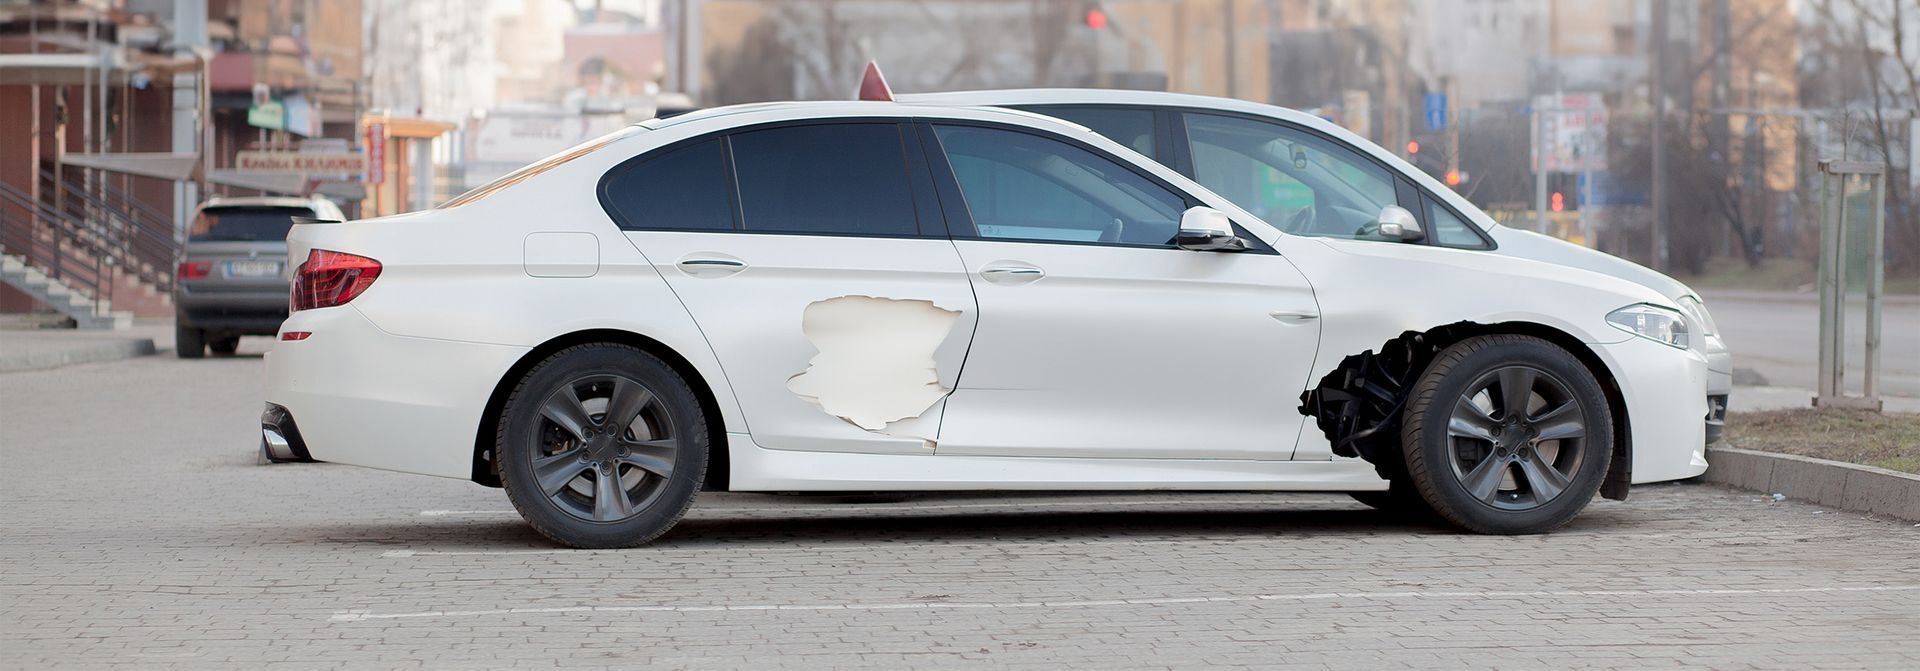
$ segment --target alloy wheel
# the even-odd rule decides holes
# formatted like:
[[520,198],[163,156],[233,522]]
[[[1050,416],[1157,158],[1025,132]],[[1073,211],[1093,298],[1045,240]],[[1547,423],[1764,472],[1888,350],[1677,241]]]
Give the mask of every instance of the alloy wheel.
[[581,520],[604,523],[626,520],[647,509],[663,492],[676,464],[681,436],[659,398],[643,384],[622,375],[598,374],[578,377],[555,390],[543,401],[532,439],[539,449],[529,451],[532,471],[542,493],[563,510]]
[[1487,506],[1506,511],[1535,510],[1558,498],[1570,487],[1587,453],[1587,412],[1566,382],[1545,370],[1525,365],[1510,365],[1491,370],[1472,381],[1455,403],[1447,427],[1448,455],[1453,475],[1472,498]]

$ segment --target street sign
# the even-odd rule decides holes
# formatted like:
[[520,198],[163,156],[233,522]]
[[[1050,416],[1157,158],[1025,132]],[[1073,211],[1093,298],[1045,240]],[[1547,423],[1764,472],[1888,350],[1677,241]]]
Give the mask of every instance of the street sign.
[[386,131],[384,123],[368,123],[366,129],[366,184],[380,184],[384,182],[384,170],[386,150]]
[[236,154],[235,167],[242,171],[304,174],[311,175],[358,175],[367,169],[367,159],[363,154],[348,152],[242,151]]
[[1426,126],[1427,131],[1438,131],[1446,129],[1448,121],[1448,96],[1443,93],[1427,93],[1424,97],[1424,107]]
[[1541,117],[1533,137],[1534,157],[1537,170],[1542,162],[1542,139],[1545,139],[1544,167],[1547,172],[1576,172],[1603,171],[1607,169],[1607,130],[1609,114],[1600,94],[1568,93],[1557,95],[1541,95],[1533,98],[1533,111]]

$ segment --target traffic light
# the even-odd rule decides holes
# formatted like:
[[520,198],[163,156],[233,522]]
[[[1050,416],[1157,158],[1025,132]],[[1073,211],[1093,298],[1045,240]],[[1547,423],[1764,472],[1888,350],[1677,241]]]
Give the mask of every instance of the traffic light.
[[1087,7],[1084,17],[1085,24],[1088,29],[1099,30],[1104,29],[1108,24],[1109,19],[1105,11],[1097,5]]
[[1445,175],[1445,183],[1449,186],[1457,186],[1464,181],[1464,176],[1462,172],[1458,170],[1449,170]]
[[1409,140],[1406,146],[1407,153],[1411,156],[1416,155],[1420,152],[1420,145],[1418,141],[1414,140]]
[[1556,191],[1551,194],[1550,205],[1550,209],[1554,212],[1561,212],[1565,210],[1564,195],[1560,192]]

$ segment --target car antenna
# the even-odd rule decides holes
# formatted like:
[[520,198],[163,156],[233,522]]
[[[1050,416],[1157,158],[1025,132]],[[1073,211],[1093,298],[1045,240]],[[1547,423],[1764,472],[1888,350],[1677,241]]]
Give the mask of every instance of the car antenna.
[[864,101],[879,101],[892,102],[894,99],[890,88],[886,82],[876,61],[869,61],[865,69],[857,94],[857,99]]

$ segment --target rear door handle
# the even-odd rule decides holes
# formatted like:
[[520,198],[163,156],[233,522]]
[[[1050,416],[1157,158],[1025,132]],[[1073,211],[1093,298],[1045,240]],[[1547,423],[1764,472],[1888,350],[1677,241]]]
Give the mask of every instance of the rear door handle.
[[729,255],[713,253],[704,253],[696,255],[690,255],[679,260],[676,265],[684,273],[690,276],[706,278],[719,277],[735,274],[745,269],[748,265],[743,261]]
[[1284,323],[1296,323],[1317,320],[1320,316],[1317,312],[1301,310],[1281,310],[1268,313],[1271,317]]
[[979,272],[986,281],[1002,284],[1022,284],[1035,281],[1045,276],[1045,272],[1040,268],[1027,265],[1004,262],[999,262],[983,267]]

